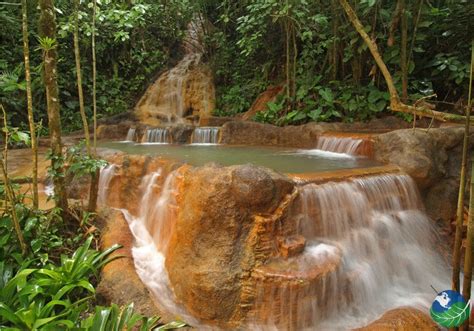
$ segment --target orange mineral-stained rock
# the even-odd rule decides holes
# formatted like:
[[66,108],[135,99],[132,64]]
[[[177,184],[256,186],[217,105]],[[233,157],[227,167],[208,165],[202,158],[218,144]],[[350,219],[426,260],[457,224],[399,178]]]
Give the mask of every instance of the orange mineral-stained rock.
[[403,307],[388,311],[377,320],[364,327],[354,330],[355,331],[410,331],[417,330],[422,331],[435,330],[439,330],[439,328],[434,321],[430,318],[428,314],[412,307]]
[[271,257],[278,255],[275,238],[283,227],[278,226],[285,218],[285,211],[294,191],[294,185],[288,178],[266,169],[249,165],[228,167],[208,166],[190,169],[184,172],[178,200],[179,211],[174,230],[169,243],[166,259],[166,266],[171,284],[177,299],[191,314],[202,322],[223,327],[235,327],[239,326],[251,305],[253,295],[246,296],[244,292],[254,287],[256,281],[251,275],[254,266],[262,264]]

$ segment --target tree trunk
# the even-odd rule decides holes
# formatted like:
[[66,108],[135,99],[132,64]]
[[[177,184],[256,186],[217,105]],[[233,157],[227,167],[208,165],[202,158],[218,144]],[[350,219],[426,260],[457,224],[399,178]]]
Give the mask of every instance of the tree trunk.
[[16,210],[16,203],[13,191],[8,178],[7,172],[3,158],[2,158],[0,166],[3,178],[3,182],[7,199],[10,206],[10,210],[15,231],[17,235],[21,249],[23,255],[26,255],[27,251],[27,247],[23,235]]
[[[63,160],[61,140],[60,106],[59,101],[57,78],[57,52],[55,47],[43,50],[43,78],[46,92],[47,108],[52,155],[51,160],[51,167],[57,174],[53,179],[57,207],[61,208],[63,214],[67,212],[68,206],[66,192],[64,185],[64,177]],[[47,37],[55,41],[56,39],[56,24],[55,17],[54,0],[39,0],[40,13],[39,26],[39,34],[41,38]]]
[[92,174],[91,175],[91,181],[89,195],[88,211],[91,212],[95,212],[97,208],[98,191],[99,187],[98,187],[100,176],[100,171],[99,169],[96,173]]
[[32,177],[33,189],[33,208],[38,209],[38,150],[36,132],[33,110],[30,64],[29,45],[28,23],[27,8],[27,4],[26,0],[22,0],[21,4],[22,6],[22,24],[23,46],[24,59],[27,101],[27,107],[29,126],[31,138],[31,146],[33,157],[32,171],[33,171]]
[[[470,194],[469,211],[469,219],[467,228],[466,243],[465,251],[464,270],[463,287],[462,294],[467,303],[469,302],[471,295],[472,266],[472,252],[473,246],[474,224],[474,163],[472,163],[471,172]],[[464,331],[469,329],[469,316],[468,318],[463,326]]]
[[389,31],[389,36],[387,41],[387,45],[390,47],[394,45],[394,39],[395,31],[397,28],[400,20],[401,14],[401,2],[405,0],[398,0],[393,14],[391,23]]
[[292,89],[291,93],[292,101],[292,107],[295,107],[296,99],[296,87],[297,67],[297,61],[298,51],[296,39],[296,28],[294,24],[295,23],[291,23],[292,29],[293,53],[293,63],[292,80]]
[[84,101],[82,85],[82,81],[81,62],[80,58],[79,35],[79,4],[80,0],[74,0],[75,8],[74,18],[75,22],[74,35],[74,49],[76,68],[77,81],[79,102],[80,113],[83,124],[85,138],[86,144],[87,153],[90,157],[91,155],[90,139],[89,132],[89,128],[87,118],[84,107]]
[[[462,293],[466,301],[470,300],[471,291],[472,271],[472,257],[474,229],[474,163],[473,161],[471,171],[470,193],[469,214],[469,218],[466,237],[465,259],[464,264],[464,270],[463,289]],[[472,105],[472,85],[473,81],[474,61],[474,40],[472,40],[471,45],[471,64],[468,101],[468,107],[470,112]],[[468,331],[470,318],[468,318],[462,328]]]
[[402,102],[407,103],[408,99],[408,63],[407,63],[408,29],[406,11],[406,7],[405,0],[401,0],[401,35],[400,58],[400,64],[402,76]]
[[338,13],[337,8],[337,4],[336,0],[332,0],[331,2],[332,16],[332,31],[334,40],[333,41],[330,51],[331,76],[332,81],[337,79],[338,59],[337,57],[338,53],[338,44],[337,40],[338,32],[338,20],[337,15]]
[[97,111],[96,88],[97,73],[96,68],[96,57],[95,40],[96,18],[96,0],[92,0],[93,5],[92,20],[92,41],[91,45],[92,49],[92,76],[93,83],[92,81],[93,86],[92,90],[93,110],[93,124],[94,128],[93,133],[93,137],[94,153],[96,156],[97,150]]
[[[96,18],[96,13],[97,7],[96,0],[92,0],[93,4],[92,21],[92,70],[93,78],[92,76],[93,84],[92,92],[93,108],[93,123],[94,127],[93,134],[94,157],[97,157],[97,109],[96,86],[97,75],[96,64],[96,55],[95,40]],[[95,211],[97,206],[98,184],[99,184],[100,170],[96,174],[91,176],[91,183],[90,187],[88,208],[90,212]]]
[[[466,116],[435,111],[425,107],[411,106],[401,102],[396,88],[393,82],[392,77],[379,52],[376,44],[368,35],[353,9],[346,0],[339,0],[349,19],[368,47],[386,82],[390,95],[390,107],[392,111],[412,114],[420,116],[433,118],[443,122],[462,123],[466,122]],[[470,118],[469,123],[474,124],[474,119]]]
[[462,245],[463,223],[465,189],[466,183],[466,177],[468,157],[469,145],[470,118],[472,105],[471,100],[474,59],[474,41],[472,46],[470,78],[469,91],[469,100],[466,115],[466,122],[463,142],[462,161],[460,176],[460,182],[456,218],[456,228],[454,245],[453,250],[453,260],[452,264],[453,268],[452,279],[452,289],[456,291],[460,291],[459,277],[461,265],[460,267]]
[[26,255],[27,251],[27,247],[24,239],[23,234],[16,211],[16,198],[14,192],[10,183],[7,171],[7,154],[9,137],[9,133],[7,127],[6,111],[1,103],[0,105],[3,114],[4,126],[4,132],[5,150],[2,157],[0,159],[0,169],[2,174],[3,180],[3,184],[5,192],[5,209],[9,210],[8,209],[8,205],[10,205],[10,210],[14,227],[21,249],[23,255]]

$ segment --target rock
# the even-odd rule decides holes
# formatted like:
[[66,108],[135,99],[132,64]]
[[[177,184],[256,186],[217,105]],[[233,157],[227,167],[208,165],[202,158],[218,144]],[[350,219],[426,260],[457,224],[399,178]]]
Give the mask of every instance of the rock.
[[303,236],[299,235],[293,235],[295,236],[284,237],[278,238],[279,250],[281,256],[286,259],[290,257],[293,257],[297,255],[302,253],[304,249],[306,244],[306,240]]
[[439,330],[439,328],[433,320],[425,313],[417,309],[410,307],[403,307],[387,311],[381,318],[362,328],[356,329],[358,331],[401,331],[424,330]]
[[207,66],[201,63],[201,58],[200,54],[187,54],[174,68],[163,73],[145,92],[138,103],[135,108],[135,114],[141,123],[152,126],[157,126],[166,122],[175,122],[190,115],[196,115],[200,118],[210,117],[215,107],[215,91],[211,69]]
[[128,131],[130,127],[134,126],[134,122],[126,121],[118,124],[106,124],[98,126],[97,135],[98,139],[103,140],[124,140],[127,135]]
[[179,144],[183,144],[190,143],[191,141],[191,137],[194,131],[194,127],[193,126],[185,125],[176,125],[178,126],[173,126],[169,128],[171,137],[173,143]]
[[456,178],[448,178],[440,180],[430,187],[424,198],[424,202],[427,214],[434,220],[443,220],[447,221],[453,218],[456,213],[459,188],[459,180]]
[[101,125],[117,125],[126,122],[136,122],[137,120],[135,113],[131,111],[127,111],[127,112],[122,113],[98,120],[98,124]]
[[325,129],[321,126],[313,123],[302,126],[295,126],[277,127],[272,125],[253,122],[241,121],[235,121],[224,124],[221,130],[221,143],[235,145],[251,145],[274,146],[296,147],[305,148],[312,148],[316,146],[317,138]]
[[377,136],[374,147],[375,153],[375,159],[380,162],[398,165],[414,179],[422,190],[428,188],[441,178],[447,174],[448,151],[457,145],[461,143],[463,134],[462,128],[447,128],[449,129],[414,130],[410,129],[393,131],[388,133]]
[[447,127],[438,129],[422,130],[415,130],[411,129],[394,131],[377,136],[374,143],[375,159],[380,162],[393,164],[398,166],[415,180],[421,192],[428,213],[433,219],[448,222],[454,216],[456,209],[461,161],[460,157],[464,131],[462,127]]
[[102,271],[100,283],[97,288],[97,296],[100,304],[108,305],[112,303],[116,303],[120,306],[134,303],[134,307],[135,311],[146,316],[161,316],[166,320],[171,320],[155,306],[148,290],[141,281],[136,273],[131,251],[133,244],[133,237],[129,229],[128,225],[121,212],[114,210],[103,211],[102,218],[106,220],[105,227],[102,231],[101,248],[106,249],[116,244],[124,246],[112,253],[111,257],[120,257],[105,265]]
[[166,260],[166,266],[173,289],[177,299],[191,314],[203,322],[227,327],[240,325],[253,298],[254,281],[251,277],[251,270],[258,264],[262,264],[273,255],[274,241],[277,235],[284,235],[275,224],[283,220],[286,207],[293,192],[293,183],[287,178],[267,169],[249,165],[226,167],[209,166],[197,168],[190,168],[183,174],[178,197],[179,213],[169,245]]
[[[362,133],[384,132],[397,129],[401,127],[406,127],[407,123],[400,120],[394,117],[386,117],[382,119],[377,119],[367,123],[320,123],[312,122],[304,125],[279,127],[273,125],[247,121],[234,121],[225,123],[221,130],[221,143],[235,145],[251,145],[274,146],[292,147],[301,148],[315,148],[317,144],[317,138],[323,134],[332,135],[340,135],[344,132],[346,137],[352,133],[356,136],[367,135]],[[368,149],[361,154],[372,156],[371,146],[364,146],[363,149]]]
[[251,119],[259,112],[263,111],[267,109],[267,103],[275,101],[278,95],[279,95],[283,92],[284,88],[281,84],[277,86],[273,86],[269,87],[263,92],[259,95],[252,105],[249,110],[242,115],[242,119],[247,120]]
[[221,126],[228,122],[234,121],[236,119],[233,117],[223,117],[209,116],[211,117],[202,118],[200,119],[199,126],[206,127],[216,127]]

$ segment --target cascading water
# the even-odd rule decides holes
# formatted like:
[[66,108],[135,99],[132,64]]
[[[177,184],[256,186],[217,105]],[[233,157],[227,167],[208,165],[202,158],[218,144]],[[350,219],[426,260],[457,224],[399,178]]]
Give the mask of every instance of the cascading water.
[[329,152],[335,153],[339,153],[353,155],[357,155],[357,151],[360,146],[363,142],[363,140],[349,137],[339,137],[319,136],[316,149]]
[[136,128],[129,128],[125,141],[130,142],[134,142],[136,137]]
[[431,285],[438,289],[448,287],[440,280],[449,278],[447,266],[433,250],[433,244],[436,236],[429,219],[424,212],[413,180],[407,175],[383,175],[344,182],[306,185],[301,188],[298,219],[300,232],[308,241],[302,259],[289,261],[288,265],[304,274],[312,265],[322,275],[312,287],[296,286],[298,279],[281,279],[271,287],[263,279],[257,287],[256,313],[255,322],[260,329],[319,329],[324,330],[349,329],[367,324],[388,310],[396,307],[408,305],[427,308],[433,299]]
[[214,108],[215,100],[215,91],[211,71],[207,67],[202,65],[202,60],[204,52],[202,41],[204,23],[200,16],[196,16],[189,26],[184,41],[185,57],[173,68],[163,73],[147,90],[140,100],[136,107],[137,114],[141,121],[150,125],[158,125],[159,123],[182,122],[184,117],[198,114],[202,117],[209,116]]
[[170,138],[169,129],[167,128],[157,128],[153,129],[147,129],[144,135],[143,139],[143,143],[167,144],[170,143]]
[[142,281],[149,288],[160,307],[181,317],[197,325],[197,321],[192,318],[180,305],[176,304],[165,266],[165,258],[169,240],[175,223],[177,209],[175,197],[177,191],[176,184],[179,174],[175,171],[166,176],[160,168],[154,172],[145,176],[142,180],[140,192],[143,192],[138,213],[134,215],[125,209],[120,209],[128,223],[133,236],[135,240],[135,244],[132,250],[136,271]]
[[195,144],[218,144],[219,140],[220,127],[199,127],[194,130],[192,137],[192,143]]
[[[432,286],[439,289],[448,288],[442,281],[449,279],[448,267],[432,247],[437,237],[429,219],[424,212],[415,184],[408,175],[389,174],[322,184],[306,184],[299,187],[299,198],[293,203],[290,218],[297,223],[298,235],[307,239],[303,253],[286,259],[271,260],[251,271],[255,282],[255,299],[244,326],[256,330],[344,330],[362,326],[374,320],[388,310],[402,306],[415,306],[425,310],[433,298]],[[136,241],[132,251],[137,274],[152,293],[159,306],[166,311],[179,316],[198,329],[216,329],[201,324],[176,301],[165,264],[169,241],[174,231],[178,213],[180,173],[178,169],[169,174],[160,169],[143,177],[140,188],[141,196],[138,210],[134,213],[121,209]],[[99,199],[103,204],[106,200],[108,187],[117,171],[116,166],[110,165],[102,170]]]
[[97,203],[101,206],[106,205],[110,183],[114,176],[117,168],[118,167],[114,164],[109,164],[101,169],[100,173],[98,189],[98,196]]

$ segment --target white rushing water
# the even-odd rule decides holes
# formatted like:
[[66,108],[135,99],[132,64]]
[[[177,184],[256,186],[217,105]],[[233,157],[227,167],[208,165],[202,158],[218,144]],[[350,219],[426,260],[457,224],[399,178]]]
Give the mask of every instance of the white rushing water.
[[107,204],[107,199],[111,180],[112,180],[115,175],[116,169],[117,169],[117,165],[113,164],[109,164],[101,169],[100,173],[98,189],[98,194],[97,203],[99,206],[103,206]]
[[[288,266],[304,273],[312,268],[334,262],[338,267],[314,287],[300,291],[290,283],[287,287],[279,281],[273,289],[264,281],[257,283],[255,306],[257,312],[260,307],[266,314],[256,316],[247,326],[257,330],[344,330],[366,325],[391,309],[402,306],[415,306],[426,311],[434,298],[432,287],[442,290],[449,287],[449,275],[447,266],[434,249],[437,237],[430,220],[425,213],[414,182],[408,175],[388,174],[335,183],[309,184],[300,187],[300,196],[294,217],[298,223],[299,233],[307,239],[307,245],[299,260],[289,260]],[[169,239],[173,232],[177,213],[177,171],[166,176],[160,171],[146,175],[142,180],[140,207],[136,215],[122,209],[135,240],[132,252],[137,273],[153,294],[158,304],[167,311],[180,316],[189,323],[202,329],[207,329],[186,312],[184,308],[176,303],[165,266],[166,255]],[[101,175],[101,189],[108,186],[115,173],[114,165],[103,169]],[[101,190],[99,196],[102,202],[106,201],[107,190]],[[281,315],[290,326],[281,323]]]
[[170,136],[169,129],[167,128],[156,128],[154,129],[147,129],[143,138],[143,139],[142,143],[163,144],[169,144],[170,142]]
[[199,128],[195,128],[195,129],[192,136],[192,144],[198,144],[205,145],[218,144],[219,140],[220,127],[200,127]]
[[334,157],[336,153],[344,157],[348,157],[357,155],[357,151],[363,142],[363,139],[359,139],[350,137],[324,136],[325,135],[318,137],[316,149],[310,150],[306,153],[318,153],[323,156]]
[[174,295],[169,282],[168,275],[165,265],[165,258],[169,239],[173,230],[176,210],[175,196],[176,192],[175,182],[178,174],[174,171],[164,179],[162,175],[162,171],[158,170],[142,178],[141,189],[142,195],[138,215],[133,215],[128,210],[120,209],[128,223],[135,241],[132,251],[136,270],[140,278],[152,293],[159,306],[197,326],[197,321],[190,316],[181,306],[175,303]]
[[129,128],[125,141],[128,142],[134,142],[136,138],[136,128]]
[[[338,270],[323,280],[322,292],[315,289],[313,298],[308,300],[312,293],[304,293],[292,292],[281,287],[259,292],[261,296],[275,296],[269,301],[279,303],[270,309],[273,313],[260,322],[260,329],[286,329],[277,323],[281,313],[290,314],[289,319],[296,323],[297,329],[344,330],[365,325],[374,320],[388,310],[402,306],[415,306],[427,312],[434,296],[431,286],[438,289],[449,289],[449,278],[448,267],[434,249],[437,237],[430,220],[424,212],[415,184],[408,175],[382,175],[344,182],[306,185],[302,187],[299,224],[300,233],[306,238],[317,242],[323,240],[325,244],[339,249],[342,258]],[[257,302],[268,302],[269,298],[257,298]],[[305,250],[313,250],[318,249],[310,244]]]

